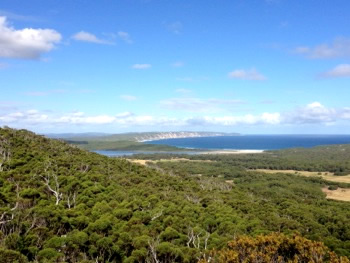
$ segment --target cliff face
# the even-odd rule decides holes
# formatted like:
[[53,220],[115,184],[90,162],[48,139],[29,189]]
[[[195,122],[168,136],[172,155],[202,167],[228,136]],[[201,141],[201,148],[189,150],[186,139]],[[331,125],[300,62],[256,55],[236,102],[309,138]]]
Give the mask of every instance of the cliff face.
[[140,142],[158,140],[165,139],[182,138],[203,137],[225,136],[232,134],[230,134],[215,132],[158,132],[160,133],[155,133],[142,135],[138,136],[135,137],[136,141]]

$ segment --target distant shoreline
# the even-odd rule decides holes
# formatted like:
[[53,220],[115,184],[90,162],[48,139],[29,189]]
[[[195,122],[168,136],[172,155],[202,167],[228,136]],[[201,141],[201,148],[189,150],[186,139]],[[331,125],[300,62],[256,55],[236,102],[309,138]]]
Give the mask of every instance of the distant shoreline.
[[241,149],[239,150],[218,150],[206,151],[198,152],[198,154],[250,154],[263,153],[266,151],[264,150],[255,150],[245,149]]
[[135,137],[136,141],[142,143],[146,142],[159,141],[171,139],[177,139],[198,138],[214,137],[233,136],[240,136],[240,134],[236,133],[214,133],[194,132],[180,132],[182,133],[176,132],[170,132],[168,133],[161,133],[157,135],[146,136],[148,137],[146,138],[140,137]]

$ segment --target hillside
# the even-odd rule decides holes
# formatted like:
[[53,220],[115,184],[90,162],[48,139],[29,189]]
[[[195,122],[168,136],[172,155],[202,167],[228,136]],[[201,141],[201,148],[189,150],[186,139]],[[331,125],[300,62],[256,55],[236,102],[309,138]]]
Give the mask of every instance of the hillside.
[[[294,176],[258,174],[238,170],[230,183],[223,178],[191,176],[149,168],[133,164],[125,160],[109,158],[85,151],[61,141],[49,139],[24,130],[7,129],[0,129],[0,258],[4,262],[120,262],[204,262],[210,253],[218,253],[228,257],[235,255],[237,242],[243,242],[248,248],[251,241],[241,235],[255,236],[275,232],[291,235],[294,231],[311,240],[322,241],[339,255],[350,256],[350,224],[350,203],[326,200],[320,188],[325,185],[324,181]],[[323,262],[340,262],[330,260],[331,253],[319,243],[309,243],[299,236],[287,242],[284,237],[273,235],[265,239],[273,242],[308,245],[309,250],[316,246]],[[274,253],[288,259],[300,253],[295,249],[288,252],[275,251]],[[238,236],[243,237],[227,246],[227,242]],[[261,251],[260,240],[256,239],[257,252]]]

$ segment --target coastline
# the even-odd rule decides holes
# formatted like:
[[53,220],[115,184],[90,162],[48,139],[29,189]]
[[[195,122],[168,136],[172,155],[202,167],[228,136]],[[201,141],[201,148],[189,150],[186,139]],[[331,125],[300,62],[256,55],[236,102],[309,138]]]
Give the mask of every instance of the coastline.
[[198,152],[198,154],[252,154],[263,153],[266,151],[264,150],[253,150],[249,149],[231,150],[227,150],[223,149],[225,150],[220,150],[206,151]]
[[136,142],[144,143],[145,142],[159,141],[163,140],[174,139],[180,139],[195,138],[214,137],[233,136],[238,136],[241,134],[236,134],[214,133],[204,134],[192,132],[182,132],[178,135],[177,132],[172,133],[170,132],[171,133],[166,133],[154,136],[151,136],[147,138],[140,138],[136,137]]

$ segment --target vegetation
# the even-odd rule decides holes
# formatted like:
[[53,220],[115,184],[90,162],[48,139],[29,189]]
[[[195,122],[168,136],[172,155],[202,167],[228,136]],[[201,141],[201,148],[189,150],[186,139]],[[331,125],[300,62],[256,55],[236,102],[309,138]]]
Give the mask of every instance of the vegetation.
[[172,152],[189,151],[188,149],[180,148],[172,146],[165,145],[151,144],[133,141],[99,141],[95,140],[89,141],[84,141],[66,140],[67,143],[73,144],[78,146],[84,149],[92,151],[99,150],[122,151],[147,151]]
[[[61,141],[48,139],[24,130],[5,129],[0,129],[0,256],[2,262],[192,262],[207,260],[212,255],[219,260],[225,256],[234,257],[239,252],[237,244],[244,243],[243,249],[251,247],[252,255],[261,254],[261,235],[266,235],[267,244],[291,245],[285,250],[279,250],[280,255],[290,259],[286,253],[299,256],[298,251],[292,250],[292,246],[310,251],[318,247],[317,253],[330,262],[348,262],[342,256],[350,257],[350,203],[326,200],[321,188],[326,184],[322,179],[280,174],[264,174],[257,172],[249,172],[229,161],[225,166],[223,161],[209,172],[203,173],[213,164],[209,161],[201,171],[204,175],[200,176],[192,171],[191,165],[203,164],[205,162],[188,162],[184,169],[156,165],[152,168],[134,164],[122,159],[114,159],[85,151]],[[327,247],[304,239],[323,241]],[[304,238],[292,239],[296,231]],[[287,235],[270,234],[278,232]],[[336,251],[336,256],[328,250]]]
[[[210,262],[227,263],[254,262],[335,262],[350,262],[347,258],[339,258],[320,242],[313,242],[297,235],[292,237],[288,237],[282,234],[271,234],[266,236],[261,235],[254,239],[244,236],[242,236],[233,241],[228,243],[228,247],[219,251],[215,251],[211,253],[213,257]],[[201,260],[203,263],[208,261]]]
[[186,158],[192,160],[208,160],[222,162],[228,165],[243,169],[260,169],[283,170],[311,171],[326,172],[331,172],[336,174],[334,175],[345,175],[350,174],[350,145],[333,145],[331,146],[321,146],[310,148],[298,148],[273,151],[268,151],[264,153],[254,154],[228,154],[210,155],[206,154],[200,155],[175,155],[167,154],[141,155],[135,155],[131,158],[153,160],[177,158]]
[[[142,141],[155,139],[160,138],[165,138],[173,136],[209,136],[221,136],[226,135],[235,136],[239,135],[235,133],[225,134],[227,133],[209,132],[143,132],[141,133],[128,133],[108,135],[94,136],[84,136],[84,133],[80,136],[73,136],[69,137],[65,136],[62,136],[64,140],[72,144],[78,145],[82,148],[88,150],[104,150],[127,151],[155,151],[166,152],[193,151],[188,149],[172,146],[156,144],[145,143]],[[59,137],[59,135],[54,135],[54,137]]]

